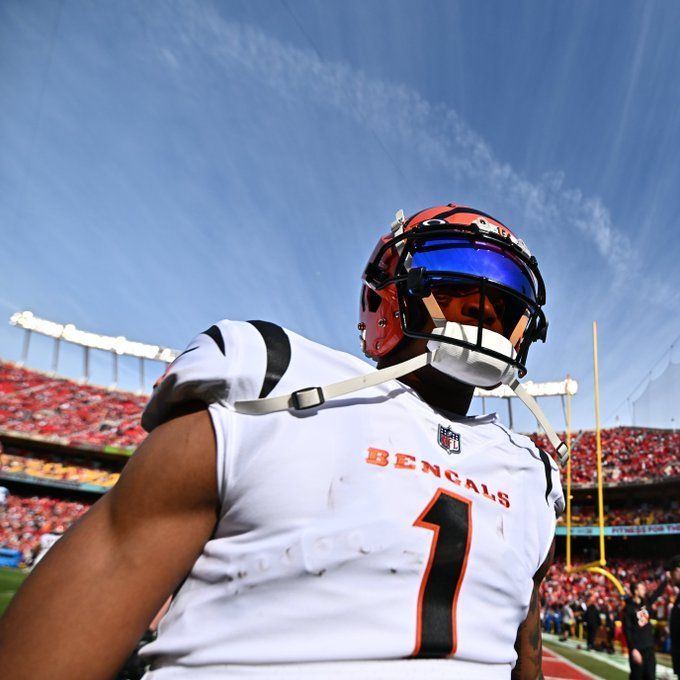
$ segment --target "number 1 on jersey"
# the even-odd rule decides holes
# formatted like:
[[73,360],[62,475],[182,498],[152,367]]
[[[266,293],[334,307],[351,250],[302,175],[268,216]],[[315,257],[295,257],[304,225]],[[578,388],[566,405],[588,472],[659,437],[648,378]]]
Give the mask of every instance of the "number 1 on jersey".
[[434,531],[428,562],[419,592],[416,643],[412,656],[436,658],[454,655],[457,647],[456,624],[456,608],[459,591],[465,574],[472,532],[471,501],[444,489],[439,489],[413,525]]

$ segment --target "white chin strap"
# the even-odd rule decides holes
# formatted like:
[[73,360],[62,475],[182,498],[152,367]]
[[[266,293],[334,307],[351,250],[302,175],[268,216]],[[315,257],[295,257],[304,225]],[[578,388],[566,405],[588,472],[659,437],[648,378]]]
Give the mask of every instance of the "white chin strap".
[[511,381],[507,383],[519,399],[528,407],[545,432],[558,457],[559,462],[562,466],[566,465],[569,457],[569,453],[567,445],[561,441],[537,402],[527,391],[517,378],[513,377]]
[[[234,404],[235,410],[239,413],[251,415],[261,415],[285,410],[300,411],[319,407],[328,400],[381,384],[390,380],[397,379],[407,374],[433,363],[434,352],[427,352],[402,362],[368,374],[351,378],[324,386],[303,388],[289,394],[253,400],[239,401]],[[568,452],[566,444],[560,440],[539,405],[514,376],[507,383],[517,396],[531,411],[546,433],[550,442],[557,454],[561,465],[567,464]]]

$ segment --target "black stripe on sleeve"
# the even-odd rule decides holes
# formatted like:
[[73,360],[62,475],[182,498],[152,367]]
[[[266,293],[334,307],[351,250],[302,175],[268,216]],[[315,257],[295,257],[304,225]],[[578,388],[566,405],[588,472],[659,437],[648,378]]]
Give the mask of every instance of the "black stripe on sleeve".
[[279,382],[290,364],[291,356],[290,340],[285,331],[279,326],[273,323],[259,320],[252,320],[248,322],[256,328],[261,335],[265,343],[267,356],[267,365],[262,387],[258,398],[266,398]]
[[217,325],[214,325],[202,333],[210,337],[216,344],[220,350],[222,354],[226,356],[225,351],[225,345],[224,340],[222,334]]
[[543,463],[545,469],[546,483],[546,490],[545,497],[547,503],[552,489],[552,476],[551,472],[552,468],[549,455],[542,449],[539,448],[539,454]]

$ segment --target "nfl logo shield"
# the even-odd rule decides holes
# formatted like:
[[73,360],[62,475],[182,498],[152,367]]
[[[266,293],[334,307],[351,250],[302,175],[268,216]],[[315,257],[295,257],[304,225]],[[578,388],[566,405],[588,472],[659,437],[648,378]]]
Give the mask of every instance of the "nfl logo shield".
[[460,453],[461,449],[460,440],[460,435],[448,427],[445,427],[440,424],[438,427],[438,441],[440,446],[450,454],[455,453]]

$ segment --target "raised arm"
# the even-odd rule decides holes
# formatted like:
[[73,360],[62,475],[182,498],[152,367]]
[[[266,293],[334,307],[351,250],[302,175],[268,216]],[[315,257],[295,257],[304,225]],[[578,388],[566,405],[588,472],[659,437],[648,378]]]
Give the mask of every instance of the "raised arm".
[[19,680],[97,680],[111,677],[120,668],[160,607],[186,575],[212,533],[217,520],[217,501],[214,434],[208,413],[205,409],[175,418],[155,429],[128,462],[117,485],[91,508],[50,551],[23,584],[0,621],[0,665],[2,676]]
[[668,581],[668,577],[665,575],[663,576],[659,584],[653,593],[646,598],[646,605],[650,610],[654,604],[663,594],[667,587]]
[[519,628],[515,644],[515,648],[518,656],[516,664],[511,675],[511,680],[543,680],[542,663],[542,641],[540,611],[540,585],[554,559],[555,544],[554,540],[545,560],[534,577],[534,584],[528,613],[526,618]]

